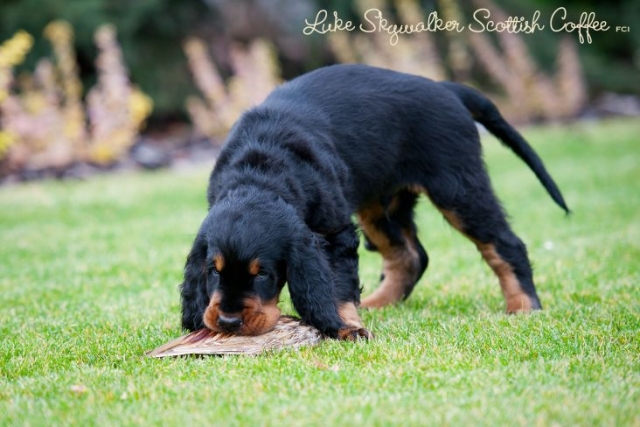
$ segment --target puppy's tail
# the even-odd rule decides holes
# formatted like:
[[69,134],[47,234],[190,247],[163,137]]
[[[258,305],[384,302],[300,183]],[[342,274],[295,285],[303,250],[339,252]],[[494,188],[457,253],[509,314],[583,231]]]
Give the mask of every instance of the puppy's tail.
[[439,82],[457,96],[468,110],[476,121],[480,123],[508,147],[529,166],[551,197],[566,213],[570,212],[558,187],[547,171],[541,159],[523,137],[503,118],[495,105],[485,96],[473,88],[453,82]]

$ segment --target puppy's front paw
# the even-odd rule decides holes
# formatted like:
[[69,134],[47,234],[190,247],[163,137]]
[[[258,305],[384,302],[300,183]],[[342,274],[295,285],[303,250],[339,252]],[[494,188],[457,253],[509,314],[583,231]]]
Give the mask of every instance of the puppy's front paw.
[[343,340],[355,341],[362,339],[368,340],[374,338],[373,334],[365,328],[361,327],[349,327],[338,330],[338,339]]

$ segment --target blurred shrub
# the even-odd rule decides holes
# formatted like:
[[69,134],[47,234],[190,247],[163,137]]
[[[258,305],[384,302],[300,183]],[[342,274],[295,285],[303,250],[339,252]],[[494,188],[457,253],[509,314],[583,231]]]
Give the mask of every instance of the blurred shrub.
[[[499,48],[494,44],[486,33],[469,32],[469,43],[479,62],[495,83],[502,88],[504,93],[498,101],[512,120],[521,121],[555,120],[575,118],[585,106],[587,99],[587,90],[583,75],[583,71],[578,55],[576,42],[569,36],[563,37],[558,46],[555,71],[545,72],[533,56],[521,35],[504,31],[497,34]],[[508,15],[491,0],[472,0],[476,7],[489,9],[493,18],[498,21],[505,21]]]
[[150,98],[129,83],[127,70],[123,60],[120,48],[117,42],[115,28],[111,26],[101,26],[96,33],[95,40],[100,52],[96,61],[98,76],[97,84],[88,92],[86,100],[89,122],[90,137],[88,150],[86,154],[87,158],[94,162],[101,164],[108,164],[114,162],[126,154],[137,138],[138,133],[152,109],[153,104]]
[[[0,40],[8,39],[20,29],[37,35],[50,20],[61,19],[70,22],[76,32],[75,44],[78,72],[84,86],[91,86],[98,77],[93,61],[97,49],[91,38],[100,25],[111,23],[117,28],[125,60],[133,78],[154,100],[156,119],[183,117],[184,100],[194,89],[185,65],[182,43],[189,36],[198,36],[210,46],[222,75],[229,75],[228,47],[238,42],[246,44],[259,37],[268,40],[276,47],[284,77],[288,78],[336,60],[327,47],[328,36],[305,37],[301,30],[305,18],[311,18],[319,9],[336,10],[346,19],[355,20],[361,17],[354,0],[212,0],[189,2],[178,0],[115,1],[111,0],[14,0],[0,2]],[[599,19],[605,19],[614,25],[628,25],[633,29],[628,33],[611,31],[597,35],[591,45],[578,46],[586,81],[593,95],[601,91],[615,91],[640,94],[640,87],[637,83],[640,64],[640,1],[634,0],[494,0],[511,15],[530,16],[535,9],[542,9],[545,16],[560,5],[569,9],[574,20],[581,11],[596,10]],[[426,45],[411,41],[416,50],[399,47],[414,55],[425,55],[425,62],[434,70],[423,72],[436,77],[438,68],[444,69],[448,77],[464,80],[476,71],[476,59],[464,53],[469,51],[468,31],[461,33],[443,32],[422,39]],[[416,1],[380,1],[399,22],[405,22],[406,10],[416,6],[428,12],[437,9],[440,15],[469,17],[477,6],[470,0],[422,0]],[[555,67],[559,41],[558,35],[544,31],[525,37],[526,44],[539,69],[548,73]],[[37,60],[46,55],[50,48],[46,41],[39,38],[33,42],[32,52],[18,68],[18,72],[35,69]],[[371,49],[370,40],[362,38],[358,42]]]
[[242,112],[246,109],[261,102],[281,80],[275,51],[270,44],[262,40],[255,40],[247,47],[233,46],[230,50],[230,60],[234,75],[224,81],[207,50],[207,46],[201,39],[191,38],[185,42],[184,47],[195,82],[205,99],[193,95],[187,99],[186,106],[192,121],[199,133],[216,140],[224,136]]
[[[554,33],[548,29],[521,37],[521,45],[526,46],[527,53],[535,63],[537,69],[549,75],[557,72],[561,62],[568,62],[562,56],[575,54],[582,66],[582,79],[590,98],[596,97],[604,91],[610,91],[640,95],[640,32],[633,29],[640,26],[640,2],[636,0],[612,0],[605,2],[594,0],[494,0],[489,7],[492,11],[502,9],[510,16],[523,16],[529,19],[535,10],[540,10],[543,17],[549,17],[558,6],[567,8],[570,20],[577,22],[581,13],[595,11],[599,20],[606,20],[613,27],[608,32],[593,34],[593,43],[567,47],[568,41],[563,41],[562,34]],[[448,78],[464,81],[468,76],[473,75],[475,82],[486,89],[487,85],[503,90],[493,77],[482,75],[477,71],[485,72],[484,67],[474,55],[468,63],[463,52],[470,49],[469,31],[457,32],[442,31],[429,34],[430,41],[424,50],[418,45],[418,51],[431,55],[435,46],[440,65],[446,69]],[[397,23],[411,23],[402,11],[408,2],[424,11],[415,17],[422,21],[427,13],[434,11],[443,19],[457,19],[462,22],[470,18],[479,7],[487,7],[485,3],[469,0],[377,0],[366,2],[367,8],[381,5],[385,10],[385,17],[397,17]],[[316,0],[319,9],[338,10],[341,17],[356,21],[362,18],[363,0]],[[499,52],[504,52],[503,43],[491,35],[489,39]],[[630,26],[631,32],[615,32],[615,25]],[[370,40],[358,41],[354,49],[359,49],[360,44],[369,44]],[[568,36],[574,41],[577,37],[574,33]],[[412,36],[401,36],[405,42]],[[432,77],[439,75],[429,72]],[[492,18],[498,20],[493,12]],[[465,75],[464,68],[469,66]],[[353,39],[346,39],[354,43]]]
[[[133,80],[154,99],[154,113],[160,118],[179,114],[186,96],[193,91],[187,71],[181,45],[184,39],[195,32],[201,32],[210,35],[218,33],[219,20],[209,1],[155,0],[133,1],[103,0],[2,0],[0,4],[0,40],[8,39],[17,31],[22,29],[35,36],[52,20],[65,20],[74,28],[75,36],[74,44],[79,72],[83,85],[90,88],[97,79],[97,70],[93,64],[98,50],[92,38],[99,26],[111,24],[117,28],[119,41],[122,47],[124,59]],[[51,48],[45,39],[36,36],[31,53],[18,68],[18,73],[34,69],[39,58],[47,55]]]
[[[339,62],[346,63],[363,63],[392,69],[439,80],[445,78],[445,70],[440,56],[436,48],[435,41],[431,33],[425,32],[408,35],[401,35],[397,44],[391,45],[388,34],[382,32],[366,33],[358,31],[352,33],[340,32],[330,33],[329,38],[330,45]],[[388,3],[383,0],[355,0],[356,11],[361,17],[368,9],[375,8],[381,10],[384,17],[392,17],[388,6],[396,6],[399,21],[405,23],[423,22],[423,11],[415,0],[398,0],[392,3]]]
[[[544,71],[534,58],[521,35],[505,31],[497,34],[497,43],[485,33],[443,31],[438,33],[426,32],[401,35],[397,44],[391,45],[387,33],[337,32],[329,35],[330,45],[340,62],[360,62],[423,76],[437,80],[454,79],[477,87],[480,82],[471,78],[474,63],[485,72],[500,91],[491,95],[509,119],[518,122],[528,122],[540,120],[559,120],[576,117],[585,105],[587,98],[586,88],[575,42],[567,36],[560,42],[554,72]],[[395,10],[398,24],[424,22],[428,13],[417,0],[354,0],[357,10],[361,16],[369,9],[377,7],[391,22]],[[445,21],[457,21],[466,26],[465,18],[457,0],[437,0],[438,14]],[[489,8],[493,19],[503,21],[507,19],[507,14],[490,0],[472,0],[474,8]]]
[[[33,39],[30,34],[23,31],[19,31],[10,39],[0,45],[0,105],[6,101],[9,96],[9,92],[12,79],[12,68],[16,65],[22,62],[25,56],[33,44]],[[0,127],[0,158],[6,155],[11,146],[15,144],[17,138],[15,134]]]
[[[541,10],[544,16],[548,16],[559,7],[566,7],[570,19],[577,22],[581,12],[596,12],[597,20],[606,20],[612,28],[605,33],[592,33],[592,43],[579,45],[578,49],[590,97],[596,97],[603,92],[613,92],[633,94],[640,96],[640,33],[640,1],[635,0],[496,0],[499,5],[509,11],[510,15],[519,15],[530,16],[534,10]],[[553,64],[554,48],[558,44],[557,35],[545,30],[526,40],[536,58],[547,68]],[[616,32],[615,26],[630,26],[630,32]]]
[[17,79],[13,79],[12,68],[22,60],[31,43],[31,36],[23,32],[18,33],[0,49],[0,74],[4,83],[0,88],[0,143],[4,148],[0,153],[1,164],[0,175],[21,170],[62,169],[77,161],[108,165],[118,160],[135,141],[136,137],[152,107],[151,100],[130,84],[113,28],[108,26],[100,27],[96,33],[98,82],[88,93],[85,105],[82,100],[82,85],[79,79],[73,42],[74,36],[70,25],[62,20],[48,24],[43,32],[53,47],[55,63],[45,58],[39,60],[33,74],[22,73]]

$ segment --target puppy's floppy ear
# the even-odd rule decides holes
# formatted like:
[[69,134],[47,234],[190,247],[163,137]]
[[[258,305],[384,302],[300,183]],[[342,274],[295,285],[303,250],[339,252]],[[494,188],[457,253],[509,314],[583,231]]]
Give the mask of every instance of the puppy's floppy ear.
[[182,327],[191,331],[203,328],[204,324],[202,319],[204,311],[209,303],[210,297],[207,291],[207,281],[206,264],[207,246],[205,240],[199,235],[195,240],[192,248],[187,258],[184,270],[184,280],[180,287],[182,306]]
[[337,337],[338,332],[344,325],[338,313],[333,278],[329,263],[322,248],[323,238],[315,234],[304,225],[300,224],[297,231],[292,233],[293,237],[287,261],[287,271],[288,281],[292,302],[302,319],[325,334],[333,338]]

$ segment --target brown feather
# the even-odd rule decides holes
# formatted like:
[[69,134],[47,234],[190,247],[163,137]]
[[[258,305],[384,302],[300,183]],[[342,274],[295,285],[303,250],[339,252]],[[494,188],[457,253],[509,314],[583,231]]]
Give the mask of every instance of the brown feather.
[[171,341],[147,353],[149,357],[161,357],[191,355],[233,355],[237,354],[254,355],[260,354],[266,351],[277,350],[289,347],[293,348],[318,344],[324,337],[318,330],[290,316],[281,316],[273,330],[264,334],[256,336],[240,336],[215,332],[208,329],[201,329]]

